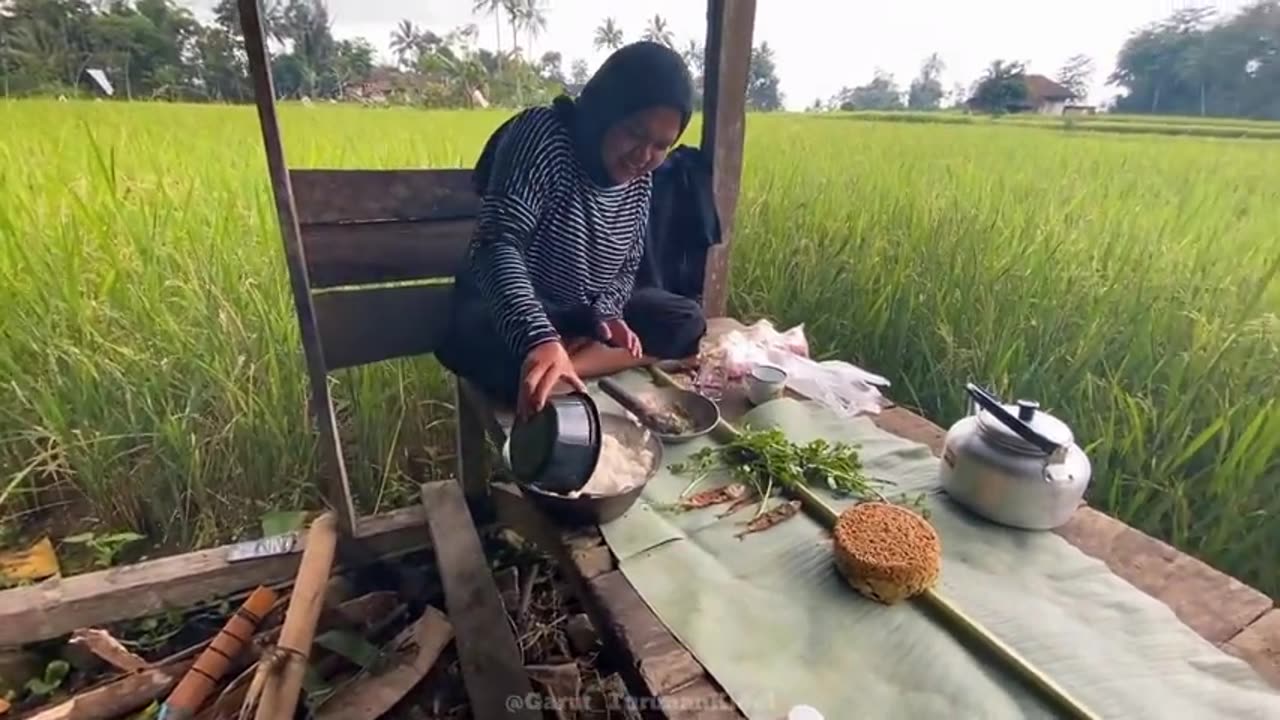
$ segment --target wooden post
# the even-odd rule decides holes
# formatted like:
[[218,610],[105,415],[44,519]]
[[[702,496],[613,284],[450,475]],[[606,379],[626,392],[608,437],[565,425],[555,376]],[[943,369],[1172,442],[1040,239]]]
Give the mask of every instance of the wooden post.
[[720,317],[726,314],[729,273],[729,259],[742,167],[742,153],[745,134],[746,93],[756,4],[756,0],[707,0],[707,31],[701,148],[712,159],[713,191],[722,229],[722,242],[708,254],[704,286],[704,308],[708,317]]
[[324,360],[307,271],[298,218],[275,110],[275,97],[257,0],[238,0],[241,22],[279,224],[282,233],[293,298],[300,328],[311,391],[312,410],[317,420],[324,471],[328,482],[324,495],[337,517],[340,530],[349,537],[356,536],[356,517],[337,430],[337,423],[329,390],[327,366]]

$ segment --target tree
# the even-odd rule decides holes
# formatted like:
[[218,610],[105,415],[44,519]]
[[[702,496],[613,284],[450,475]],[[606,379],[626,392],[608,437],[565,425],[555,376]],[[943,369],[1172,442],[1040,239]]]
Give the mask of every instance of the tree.
[[587,83],[590,77],[589,69],[586,61],[580,58],[575,60],[571,63],[570,76],[570,80],[572,85],[579,88]]
[[831,107],[844,111],[864,110],[869,111],[894,111],[903,109],[903,93],[892,75],[877,67],[874,73],[873,79],[868,83],[851,89],[846,87],[842,88],[830,102]]
[[408,19],[402,19],[392,33],[389,48],[397,60],[398,64],[403,65],[409,64],[416,54],[419,43],[420,33],[414,24]]
[[944,93],[940,78],[945,66],[938,54],[934,53],[927,58],[923,64],[919,75],[912,83],[909,90],[907,107],[912,110],[934,110],[939,109]]
[[1058,83],[1070,90],[1075,98],[1084,98],[1088,96],[1095,71],[1093,60],[1088,55],[1078,54],[1069,58],[1059,71],[1057,77]]
[[555,51],[548,51],[541,56],[538,65],[539,74],[548,81],[558,85],[562,86],[567,84],[562,68],[562,53]]
[[667,21],[658,14],[656,14],[649,22],[643,35],[643,39],[670,47],[674,47],[674,36],[668,26]]
[[617,25],[615,19],[608,16],[596,30],[593,42],[594,46],[597,50],[607,49],[611,50],[615,50],[619,48],[623,45],[623,34],[621,29]]
[[1028,95],[1026,81],[1025,66],[1019,62],[1008,62],[998,59],[993,62],[977,85],[970,103],[975,109],[995,114],[1002,114],[1011,108],[1026,102]]
[[783,108],[783,95],[780,90],[780,80],[777,75],[775,62],[772,48],[766,42],[752,49],[749,64],[747,92],[747,109],[759,111],[775,111]]
[[502,53],[501,30],[501,18],[504,11],[504,4],[503,0],[474,0],[471,11],[494,17],[497,54],[500,57]]
[[1218,19],[1212,9],[1198,8],[1178,11],[1163,20],[1141,28],[1128,39],[1121,50],[1108,83],[1123,89],[1115,108],[1121,112],[1217,115],[1280,119],[1280,0],[1255,0],[1230,19]]
[[546,11],[541,0],[517,0],[515,13],[518,19],[519,26],[525,31],[528,42],[526,48],[526,53],[531,59],[533,42],[547,27]]

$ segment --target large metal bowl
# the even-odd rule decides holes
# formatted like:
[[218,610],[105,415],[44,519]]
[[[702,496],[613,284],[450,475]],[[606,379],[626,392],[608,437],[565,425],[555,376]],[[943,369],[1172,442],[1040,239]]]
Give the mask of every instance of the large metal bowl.
[[[575,498],[542,490],[528,483],[518,482],[521,491],[555,523],[566,527],[604,524],[613,521],[625,513],[641,495],[645,487],[663,464],[663,446],[657,435],[626,416],[607,411],[600,413],[601,427],[604,434],[615,436],[626,445],[633,447],[641,445],[647,448],[651,455],[651,461],[640,484],[628,491],[617,495],[597,495],[581,494]],[[508,457],[509,440],[503,449],[503,458],[510,468]]]

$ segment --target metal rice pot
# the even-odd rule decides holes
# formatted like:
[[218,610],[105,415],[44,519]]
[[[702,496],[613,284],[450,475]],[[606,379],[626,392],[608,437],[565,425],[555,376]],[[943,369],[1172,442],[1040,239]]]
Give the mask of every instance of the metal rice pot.
[[[555,523],[562,527],[573,527],[606,524],[622,516],[638,500],[647,484],[662,466],[663,446],[656,434],[622,415],[605,412],[599,414],[602,432],[613,435],[628,446],[643,446],[649,450],[651,460],[642,481],[628,491],[614,495],[581,494],[573,497],[541,489],[537,485],[521,483],[520,488],[530,500]],[[512,466],[512,438],[505,444],[503,456],[508,468]]]
[[509,466],[520,483],[553,493],[569,493],[580,489],[590,478],[598,462],[602,444],[602,427],[598,408],[590,396],[577,392],[549,397],[543,409],[523,421],[517,420],[511,431],[509,441]]
[[972,400],[971,413],[951,426],[946,435],[941,462],[941,485],[951,498],[977,515],[1002,525],[1031,530],[1049,530],[1065,524],[1080,505],[1091,478],[1091,464],[1082,449],[1075,444],[1072,430],[1059,419],[1040,410],[1035,402],[1021,400],[1009,406],[970,382],[965,388]]

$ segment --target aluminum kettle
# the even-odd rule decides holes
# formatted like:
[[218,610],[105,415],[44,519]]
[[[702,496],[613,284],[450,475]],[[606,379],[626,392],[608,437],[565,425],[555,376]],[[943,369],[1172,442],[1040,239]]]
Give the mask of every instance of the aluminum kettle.
[[1009,406],[970,382],[965,388],[972,400],[971,413],[951,426],[946,435],[942,456],[940,476],[942,487],[956,502],[982,517],[999,524],[1023,529],[1048,530],[1065,524],[1080,505],[1091,478],[1091,464],[1083,450],[1076,445],[1071,429],[1060,420],[1040,410],[1037,403],[1023,400]]

